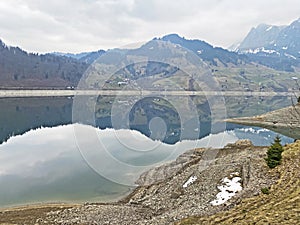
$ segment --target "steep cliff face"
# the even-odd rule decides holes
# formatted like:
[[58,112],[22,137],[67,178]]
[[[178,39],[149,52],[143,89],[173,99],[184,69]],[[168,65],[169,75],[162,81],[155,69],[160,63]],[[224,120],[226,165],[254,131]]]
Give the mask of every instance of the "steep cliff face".
[[252,28],[248,34],[235,50],[240,53],[244,54],[248,56],[250,60],[256,61],[264,65],[280,70],[290,71],[294,71],[294,66],[299,67],[300,48],[300,44],[299,40],[300,36],[300,18],[290,24],[286,26],[278,26],[263,24],[261,24],[255,28]]
[[257,28],[252,28],[248,34],[239,46],[238,48],[240,52],[249,50],[253,50],[259,48],[269,46],[272,41],[277,40],[281,31],[286,27],[284,26],[274,26],[265,24],[261,24],[256,27]]

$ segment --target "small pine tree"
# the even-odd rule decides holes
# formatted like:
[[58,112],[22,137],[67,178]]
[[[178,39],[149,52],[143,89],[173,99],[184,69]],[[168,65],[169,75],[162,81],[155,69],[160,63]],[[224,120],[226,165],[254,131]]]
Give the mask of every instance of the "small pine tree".
[[274,168],[278,165],[280,165],[282,157],[283,147],[281,144],[281,140],[279,136],[276,136],[273,143],[272,144],[269,148],[267,152],[267,158],[265,159],[269,168]]

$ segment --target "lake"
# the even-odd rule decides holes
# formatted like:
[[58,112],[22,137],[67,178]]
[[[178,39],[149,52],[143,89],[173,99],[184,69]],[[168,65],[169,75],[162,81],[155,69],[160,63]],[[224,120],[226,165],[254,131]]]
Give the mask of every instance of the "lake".
[[[149,97],[136,100],[129,98],[110,96],[89,96],[78,100],[68,97],[0,98],[0,105],[0,172],[0,207],[23,204],[42,202],[75,202],[98,201],[111,201],[121,198],[132,190],[135,186],[134,182],[141,173],[152,167],[174,159],[186,150],[199,147],[222,147],[228,143],[232,143],[239,139],[250,139],[255,145],[269,145],[276,134],[268,130],[257,128],[251,128],[214,121],[211,108],[193,96],[197,111],[197,118],[176,106],[178,100],[169,101],[174,105],[168,103],[168,98]],[[289,104],[286,97],[266,97],[262,99],[258,97],[247,97],[225,97],[227,117],[248,116],[282,107]],[[283,143],[292,142],[290,138],[282,137]],[[188,101],[183,99],[184,104]]]

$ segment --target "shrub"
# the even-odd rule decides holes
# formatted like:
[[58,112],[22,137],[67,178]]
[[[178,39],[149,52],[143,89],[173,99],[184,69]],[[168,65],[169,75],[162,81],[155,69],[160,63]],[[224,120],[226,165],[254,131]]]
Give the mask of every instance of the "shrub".
[[263,187],[265,188],[261,188],[261,192],[264,194],[268,195],[270,192],[269,188],[267,187]]
[[267,152],[267,158],[265,159],[267,164],[269,167],[270,168],[274,168],[278,165],[280,165],[282,157],[283,148],[280,142],[281,142],[281,140],[279,136],[276,136],[273,143],[272,144],[269,148]]

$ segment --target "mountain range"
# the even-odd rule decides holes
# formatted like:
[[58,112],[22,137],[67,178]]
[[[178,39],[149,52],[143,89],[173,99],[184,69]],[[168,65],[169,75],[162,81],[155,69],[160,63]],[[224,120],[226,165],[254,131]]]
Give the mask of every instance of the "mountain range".
[[70,53],[64,53],[56,52],[52,53],[53,55],[62,56],[63,56],[76,59],[81,62],[83,62],[89,64],[93,63],[93,62],[103,54],[106,52],[103,50],[99,50],[97,51],[89,52],[85,52],[76,54]]
[[258,62],[265,65],[276,69],[290,71],[294,71],[294,66],[299,66],[300,58],[300,18],[299,18],[287,26],[278,26],[263,24],[261,24],[255,28],[252,28],[251,30],[242,42],[236,46],[234,50],[240,54],[243,54],[248,56],[250,60]]
[[[213,46],[206,42],[199,40],[188,40],[176,34],[170,34],[160,38],[155,38],[143,46],[154,41],[158,41],[169,42],[187,49],[194,53],[211,67],[212,71],[217,71],[221,68],[236,68],[242,70],[248,66],[255,66],[258,68],[268,68],[272,70],[294,72],[296,77],[300,67],[300,18],[287,26],[275,26],[262,24],[252,29],[241,43],[234,49],[229,50]],[[122,54],[127,54],[128,49],[118,49],[106,51],[102,50],[77,54],[63,53],[51,53],[42,55],[38,54],[28,53],[17,47],[12,47],[6,46],[0,39],[0,78],[1,88],[65,88],[75,86],[89,66],[99,57],[116,51]],[[142,46],[140,49],[150,52]],[[242,72],[241,74],[231,76],[243,76]]]

